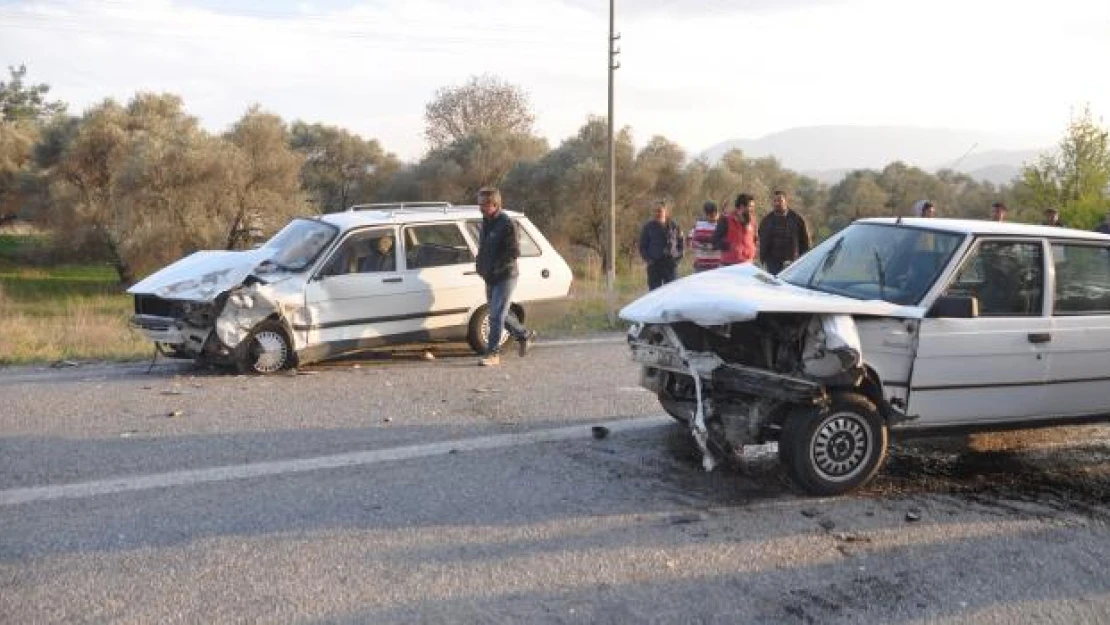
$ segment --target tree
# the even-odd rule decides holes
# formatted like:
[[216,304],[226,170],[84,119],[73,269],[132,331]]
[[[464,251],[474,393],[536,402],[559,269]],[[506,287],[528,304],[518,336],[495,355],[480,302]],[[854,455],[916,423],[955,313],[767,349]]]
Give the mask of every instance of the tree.
[[222,219],[226,235],[224,245],[228,249],[247,247],[258,233],[274,231],[294,216],[307,213],[307,205],[299,182],[304,157],[290,148],[287,125],[278,116],[261,111],[258,106],[252,106],[224,137],[236,150],[240,164],[233,202],[229,204],[218,204],[231,209]]
[[34,123],[27,120],[19,120],[11,121],[0,121],[0,223],[17,215],[20,207],[19,192],[21,181],[32,159],[34,147],[38,139],[39,133]]
[[10,78],[8,82],[0,82],[0,121],[11,122],[23,120],[28,120],[38,122],[44,121],[57,114],[64,113],[67,105],[60,101],[47,102],[46,95],[51,88],[46,84],[24,85],[27,71],[25,66],[21,65],[19,69],[9,66]]
[[508,173],[520,163],[535,162],[549,150],[546,140],[527,134],[496,131],[478,130],[441,148],[431,151],[415,168],[414,175],[418,190],[418,198],[424,200],[472,203],[478,189],[486,185],[502,186]]
[[1060,208],[1062,220],[1070,225],[1087,228],[1094,227],[1110,207],[1110,131],[1100,126],[1093,118],[1090,108],[1086,107],[1080,115],[1072,119],[1057,152],[1041,155],[1038,161],[1023,168],[1019,193],[1023,201],[1033,205],[1039,210],[1050,207]]
[[[530,182],[534,190],[530,199],[532,207],[538,209],[537,222],[545,225],[572,244],[584,247],[596,253],[604,262],[608,239],[608,226],[607,125],[605,118],[591,117],[575,136],[567,139],[556,149],[548,153],[530,171],[516,174]],[[631,131],[626,126],[615,137],[617,189],[618,248],[625,249],[634,244],[639,222],[635,200],[643,195],[631,183],[634,154]]]
[[233,145],[203,131],[195,118],[184,113],[181,99],[175,95],[140,93],[124,107],[109,99],[85,113],[72,140],[65,148],[51,174],[52,217],[58,231],[66,233],[67,241],[76,244],[90,237],[104,246],[122,284],[130,285],[142,273],[165,264],[193,250],[219,246],[223,225],[218,216],[232,212],[236,177],[242,168]]
[[394,155],[385,153],[376,139],[364,140],[358,135],[337,127],[296,121],[292,127],[290,141],[292,147],[304,157],[301,175],[302,184],[310,200],[320,212],[335,212],[344,210],[357,203],[369,202],[375,199],[395,172],[400,168],[400,163]]
[[25,85],[26,67],[22,65],[18,68],[9,67],[10,80],[6,82],[0,82],[0,221],[9,219],[20,213],[22,201],[20,188],[33,183],[29,179],[35,145],[39,139],[41,126],[51,118],[64,112],[66,105],[60,101],[48,102],[45,97],[51,87],[45,84]]
[[527,95],[521,88],[502,81],[491,75],[474,76],[463,86],[442,88],[436,91],[432,100],[426,105],[425,118],[426,126],[425,135],[433,151],[480,132],[496,135],[531,135],[535,118]]
[[857,170],[850,173],[840,182],[832,187],[829,192],[828,217],[828,227],[833,232],[838,231],[857,219],[866,217],[889,216],[890,194],[882,188],[878,181],[879,176],[872,170]]

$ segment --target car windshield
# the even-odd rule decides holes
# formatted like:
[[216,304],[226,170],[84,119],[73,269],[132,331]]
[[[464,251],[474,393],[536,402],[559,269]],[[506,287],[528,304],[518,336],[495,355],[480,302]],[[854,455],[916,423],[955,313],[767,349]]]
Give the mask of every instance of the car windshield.
[[324,248],[332,241],[338,230],[335,226],[311,219],[299,218],[292,221],[276,234],[262,248],[270,251],[269,260],[280,268],[293,271],[301,271],[314,262]]
[[963,239],[965,235],[894,224],[855,224],[823,242],[781,273],[779,277],[788,283],[815,290],[866,300],[878,299],[901,305],[916,305],[936,280]]

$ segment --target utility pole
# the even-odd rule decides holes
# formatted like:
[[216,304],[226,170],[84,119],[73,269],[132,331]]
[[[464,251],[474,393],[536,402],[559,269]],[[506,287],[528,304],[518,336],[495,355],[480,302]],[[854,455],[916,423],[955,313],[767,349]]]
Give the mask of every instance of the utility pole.
[[616,168],[614,138],[614,73],[620,66],[617,56],[620,51],[617,45],[621,35],[615,33],[615,0],[609,0],[609,28],[607,61],[608,71],[608,166],[608,198],[609,206],[607,264],[607,285],[609,325],[614,328],[617,324],[616,269]]

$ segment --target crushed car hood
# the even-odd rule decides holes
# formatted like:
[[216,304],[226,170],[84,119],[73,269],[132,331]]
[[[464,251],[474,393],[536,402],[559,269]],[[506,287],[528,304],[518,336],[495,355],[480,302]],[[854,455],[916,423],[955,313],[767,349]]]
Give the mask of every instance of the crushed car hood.
[[776,278],[751,264],[741,264],[695,274],[652,291],[622,309],[619,317],[631,322],[659,324],[686,321],[705,326],[712,326],[752,320],[760,313],[807,313],[905,317],[920,318],[923,314],[920,308],[902,306],[879,300],[859,300],[797,287]]
[[211,301],[220,294],[241,284],[271,252],[260,248],[246,251],[199,251],[176,262],[152,274],[131,287],[127,292],[134,295],[154,295],[164,299],[195,301]]

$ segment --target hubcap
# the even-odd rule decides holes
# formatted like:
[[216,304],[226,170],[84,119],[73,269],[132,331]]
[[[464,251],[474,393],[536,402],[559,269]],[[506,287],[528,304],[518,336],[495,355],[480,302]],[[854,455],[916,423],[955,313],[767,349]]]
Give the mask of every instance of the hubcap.
[[266,330],[255,335],[253,348],[255,353],[253,366],[254,370],[260,373],[272,373],[281,369],[288,357],[288,350],[285,339],[277,332],[270,330]]
[[[487,345],[489,344],[489,340],[491,325],[491,318],[487,311],[483,317],[480,329],[480,337],[483,344]],[[503,329],[499,346],[503,346],[508,340],[508,332]]]
[[872,444],[869,426],[859,416],[851,413],[843,413],[828,416],[816,431],[811,450],[815,468],[826,479],[833,481],[843,481],[852,478],[862,467],[869,453]]

